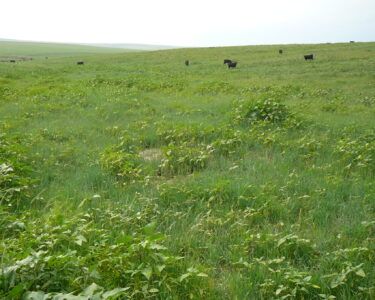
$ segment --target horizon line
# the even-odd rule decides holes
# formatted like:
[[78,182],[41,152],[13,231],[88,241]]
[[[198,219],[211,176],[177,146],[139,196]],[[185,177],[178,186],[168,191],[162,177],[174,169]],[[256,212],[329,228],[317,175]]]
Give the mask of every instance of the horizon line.
[[80,42],[58,41],[34,40],[20,39],[8,38],[4,38],[0,37],[0,41],[32,43],[57,44],[81,45],[86,46],[96,46],[100,47],[100,45],[134,45],[153,46],[173,48],[205,48],[228,47],[255,46],[259,46],[296,45],[302,45],[325,44],[337,44],[354,42],[359,43],[368,43],[375,42],[375,40],[359,40],[337,41],[331,41],[309,42],[292,42],[270,43],[258,43],[250,44],[252,43],[237,44],[233,44],[229,45],[225,44],[192,46],[184,45],[178,45],[158,44],[152,43],[130,42]]

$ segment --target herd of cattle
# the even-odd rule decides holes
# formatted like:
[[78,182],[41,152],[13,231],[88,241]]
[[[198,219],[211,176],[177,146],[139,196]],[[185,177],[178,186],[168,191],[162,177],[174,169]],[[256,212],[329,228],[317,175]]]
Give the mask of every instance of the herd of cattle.
[[[16,63],[16,61],[32,60],[34,58],[28,57],[21,57],[16,59],[0,60],[2,62],[7,62]],[[228,67],[228,69],[232,68],[236,68],[237,64],[237,62],[229,59],[224,59],[224,65],[225,63]],[[314,58],[314,54],[307,54],[309,55],[304,55],[305,62],[306,61],[315,59]],[[76,65],[84,65],[84,61],[77,61]],[[190,65],[190,61],[189,60],[185,60],[185,65],[188,66]],[[283,54],[283,49],[279,49],[278,52],[280,55]],[[348,42],[350,43],[354,43],[356,42],[352,40]],[[45,57],[45,59],[48,59],[48,57]]]
[[[230,59],[224,59],[224,65],[225,63],[228,67],[228,69],[235,68],[236,68],[238,62]],[[306,54],[308,55],[304,55],[304,59],[307,61],[310,60],[314,60],[314,54]],[[76,65],[84,65],[84,61],[77,61]],[[17,60],[15,59],[11,59],[9,60],[5,60],[13,63],[15,63]],[[185,60],[185,65],[188,66],[190,65],[190,61],[189,60]],[[26,58],[22,57],[24,58],[18,59],[19,60],[32,60],[32,58]],[[283,54],[283,49],[279,49],[278,52],[280,55]],[[350,41],[350,43],[354,43],[354,41]],[[5,62],[4,60],[1,61]],[[45,58],[48,59],[48,57]]]
[[18,61],[24,61],[33,60],[33,58],[31,57],[27,57],[21,56],[23,57],[15,57],[11,59],[7,58],[3,58],[1,59],[0,57],[0,62],[9,62],[14,63]]
[[[228,66],[228,69],[232,68],[236,68],[238,62],[230,59],[224,59],[224,62],[222,62]],[[307,54],[309,55],[304,55],[304,59],[307,61],[308,60],[313,60],[314,58],[314,54]],[[188,66],[190,65],[190,61],[189,60],[185,60],[185,65]],[[283,54],[283,49],[279,49],[279,54]]]
[[[224,59],[224,65],[225,63],[228,67],[228,69],[232,68],[236,68],[238,62],[230,59]],[[307,60],[312,60],[314,59],[314,55],[312,54],[307,54],[309,55],[304,55],[304,59]],[[76,65],[84,65],[84,61],[77,61]],[[185,60],[185,65],[188,66],[190,65],[190,61],[189,60]],[[279,54],[283,54],[283,50],[281,49],[278,50]]]

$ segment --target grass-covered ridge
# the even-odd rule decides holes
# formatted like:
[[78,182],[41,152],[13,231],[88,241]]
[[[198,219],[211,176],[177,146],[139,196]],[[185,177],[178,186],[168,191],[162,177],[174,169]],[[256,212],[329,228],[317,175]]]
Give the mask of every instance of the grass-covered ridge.
[[5,58],[30,57],[41,57],[46,56],[50,57],[57,56],[62,56],[64,57],[69,56],[90,54],[111,53],[118,53],[123,52],[128,50],[124,49],[118,49],[107,47],[106,48],[102,47],[85,45],[74,44],[52,43],[34,42],[16,41],[12,41],[0,40],[0,60]]
[[[168,50],[151,52],[50,55],[34,53],[32,60],[0,64],[0,298],[11,299],[106,299],[373,299],[375,295],[375,85],[375,43],[370,43],[236,47]],[[222,61],[227,58],[237,60],[238,68],[228,70]],[[303,54],[316,54],[316,60],[304,62]],[[86,61],[84,66],[76,66],[77,59]],[[190,59],[189,68],[183,63]]]

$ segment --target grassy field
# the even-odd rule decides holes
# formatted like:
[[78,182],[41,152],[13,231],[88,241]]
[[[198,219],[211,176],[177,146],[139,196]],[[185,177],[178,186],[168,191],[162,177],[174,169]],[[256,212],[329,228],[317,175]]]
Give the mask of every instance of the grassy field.
[[[296,45],[184,49],[131,53],[81,53],[47,50],[0,47],[0,56],[31,55],[34,60],[0,64],[0,298],[9,299],[326,299],[375,299],[375,43]],[[238,68],[229,70],[222,63],[225,58],[238,60]],[[303,54],[316,54],[315,61],[304,61]],[[77,59],[86,61],[84,66],[76,65]],[[190,66],[183,65],[186,59],[190,60]]]

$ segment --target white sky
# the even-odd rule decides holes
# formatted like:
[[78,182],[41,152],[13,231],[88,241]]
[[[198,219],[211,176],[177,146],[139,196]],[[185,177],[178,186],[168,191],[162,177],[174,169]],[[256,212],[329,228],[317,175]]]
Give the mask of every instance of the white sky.
[[354,40],[359,41],[375,41],[375,0],[234,0],[228,1],[212,0],[42,0],[0,0],[0,38],[63,42],[92,43],[135,43],[186,46],[211,46],[292,43],[335,42]]

